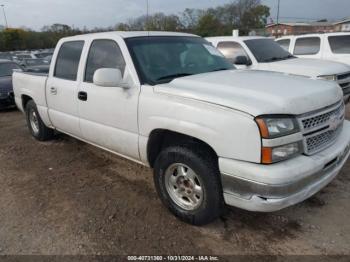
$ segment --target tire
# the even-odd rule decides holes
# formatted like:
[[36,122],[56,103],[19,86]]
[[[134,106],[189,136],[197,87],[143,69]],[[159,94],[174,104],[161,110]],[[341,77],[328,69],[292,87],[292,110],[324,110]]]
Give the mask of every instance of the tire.
[[45,125],[40,117],[39,113],[38,112],[37,107],[33,100],[30,100],[26,105],[26,117],[27,125],[33,137],[39,141],[46,141],[51,140],[54,136],[54,130],[47,127]]
[[[219,170],[216,157],[211,154],[205,147],[197,144],[190,146],[172,146],[165,149],[160,153],[156,160],[154,167],[154,180],[157,192],[163,203],[173,214],[181,220],[187,223],[198,226],[208,224],[218,218],[222,213],[224,205],[222,188]],[[196,177],[186,183],[181,176],[186,179]],[[195,152],[192,148],[196,148]],[[185,197],[181,198],[182,197],[185,193]]]

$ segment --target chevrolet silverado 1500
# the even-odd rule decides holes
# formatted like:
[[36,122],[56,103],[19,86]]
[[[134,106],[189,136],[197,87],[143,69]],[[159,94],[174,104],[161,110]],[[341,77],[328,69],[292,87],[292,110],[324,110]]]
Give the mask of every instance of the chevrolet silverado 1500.
[[342,90],[336,83],[264,71],[238,70],[216,49],[207,41],[194,35],[162,32],[112,32],[78,36],[63,39],[59,42],[53,56],[49,76],[15,72],[13,77],[16,105],[25,113],[30,133],[40,141],[51,139],[57,130],[154,169],[154,180],[157,191],[165,206],[182,220],[197,225],[208,223],[219,216],[225,204],[249,210],[265,212],[276,211],[305,200],[319,191],[337,176],[349,155],[350,141],[350,123],[344,120],[344,107]]

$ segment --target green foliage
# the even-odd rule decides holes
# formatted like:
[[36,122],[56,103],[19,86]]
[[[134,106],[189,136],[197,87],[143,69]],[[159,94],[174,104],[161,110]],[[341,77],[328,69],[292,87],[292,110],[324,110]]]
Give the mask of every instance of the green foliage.
[[193,33],[204,37],[222,35],[230,35],[233,29],[239,29],[243,35],[248,34],[250,30],[264,28],[270,13],[269,7],[261,4],[261,0],[235,0],[230,3],[214,8],[204,9],[186,9],[179,15],[158,13],[148,16],[143,15],[135,19],[130,20],[126,23],[118,23],[115,27],[103,28],[96,28],[92,30],[82,29],[84,30],[75,29],[63,24],[54,24],[50,26],[44,26],[40,32],[32,31],[28,29],[14,29],[10,28],[0,31],[0,51],[6,51],[32,49],[51,48],[57,44],[58,40],[64,37],[85,33],[117,30],[120,31],[145,30],[156,31],[180,31]]
[[220,21],[215,15],[208,13],[199,18],[198,23],[195,29],[195,32],[199,35],[206,37],[210,36],[221,35],[223,32],[223,25]]

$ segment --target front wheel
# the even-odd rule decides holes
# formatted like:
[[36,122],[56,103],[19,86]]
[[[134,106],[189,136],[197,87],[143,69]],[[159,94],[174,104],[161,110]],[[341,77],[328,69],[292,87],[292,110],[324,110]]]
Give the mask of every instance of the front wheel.
[[157,158],[154,169],[154,179],[157,191],[163,203],[175,216],[188,223],[195,225],[203,225],[211,222],[220,216],[223,208],[223,197],[219,171],[217,165],[217,159],[204,148],[200,146],[194,146],[196,152],[188,147],[175,146],[164,149]]
[[47,127],[45,125],[40,117],[39,113],[38,112],[37,107],[33,100],[31,100],[27,103],[26,108],[26,115],[27,125],[31,133],[34,138],[40,141],[46,141],[52,139],[54,135],[54,130]]

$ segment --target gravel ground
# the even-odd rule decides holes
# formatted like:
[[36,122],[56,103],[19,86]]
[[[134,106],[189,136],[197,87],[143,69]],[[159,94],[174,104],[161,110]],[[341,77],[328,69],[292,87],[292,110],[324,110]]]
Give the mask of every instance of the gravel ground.
[[[267,214],[252,213],[233,208],[227,208],[226,214],[219,220],[205,227],[195,227],[184,224],[171,215],[161,204],[154,190],[151,170],[115,156],[63,135],[58,136],[53,142],[40,143],[31,138],[27,130],[23,115],[17,111],[0,111],[0,255],[9,254],[34,254],[57,255],[95,254],[108,255],[204,254],[208,255],[257,254],[273,255],[284,254],[311,254],[350,255],[350,159],[346,164],[338,178],[322,191],[307,201],[279,212]],[[350,107],[347,107],[347,118],[350,119]]]

